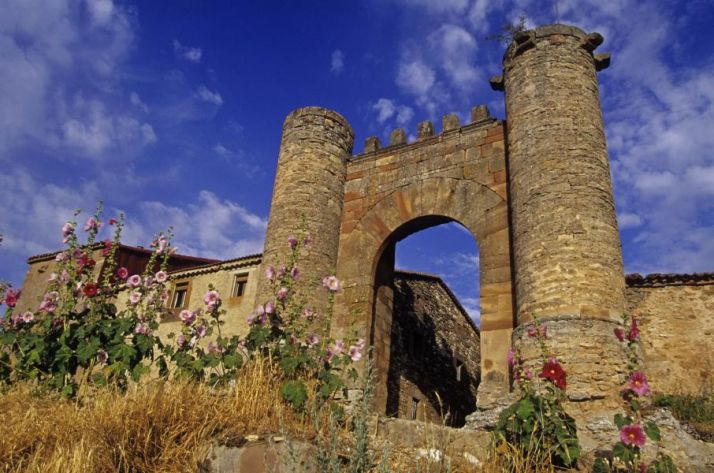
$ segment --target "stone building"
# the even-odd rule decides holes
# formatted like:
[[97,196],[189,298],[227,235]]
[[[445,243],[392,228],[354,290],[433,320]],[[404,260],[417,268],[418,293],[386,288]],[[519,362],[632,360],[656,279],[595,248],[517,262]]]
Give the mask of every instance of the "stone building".
[[[503,399],[511,389],[506,353],[512,345],[520,346],[529,360],[538,359],[534,344],[525,335],[536,315],[548,328],[549,342],[568,370],[568,397],[581,403],[617,397],[625,360],[612,332],[626,311],[641,318],[644,336],[643,359],[656,389],[694,391],[707,383],[714,356],[710,341],[714,325],[714,276],[706,275],[625,276],[596,75],[610,64],[610,54],[595,54],[603,36],[559,23],[517,33],[504,54],[501,74],[490,79],[492,89],[505,92],[506,121],[491,116],[485,106],[473,107],[469,123],[461,124],[457,114],[444,115],[439,134],[430,120],[419,123],[414,142],[408,142],[405,129],[395,130],[384,147],[376,137],[367,137],[362,153],[353,154],[354,133],[347,120],[338,113],[318,107],[301,108],[289,114],[284,123],[263,257],[241,268],[243,258],[175,272],[177,283],[183,278],[190,284],[228,270],[260,275],[264,265],[277,264],[287,258],[286,237],[302,226],[316,239],[301,264],[302,275],[296,289],[316,310],[327,303],[325,291],[316,290],[313,282],[335,272],[343,285],[336,297],[331,329],[334,339],[356,332],[370,342],[376,371],[374,410],[383,414],[410,414],[409,394],[394,401],[394,383],[403,381],[393,370],[412,341],[399,329],[404,292],[419,292],[423,280],[394,273],[396,243],[417,231],[448,222],[458,222],[474,237],[479,247],[481,325],[468,361],[479,360],[479,370],[468,368],[479,390],[467,401],[485,409]],[[268,285],[249,278],[244,293],[234,304],[241,310],[275,297]],[[425,370],[416,382],[404,376],[404,386],[417,385],[430,375]],[[236,280],[228,276],[219,284],[232,292]],[[437,321],[434,334],[444,334],[442,322]],[[694,365],[698,376],[689,376]]]

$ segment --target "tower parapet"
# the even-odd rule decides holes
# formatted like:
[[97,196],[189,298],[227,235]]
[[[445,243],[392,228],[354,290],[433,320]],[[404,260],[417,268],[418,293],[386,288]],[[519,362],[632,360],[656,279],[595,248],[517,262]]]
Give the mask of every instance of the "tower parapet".
[[[326,293],[318,287],[320,279],[335,272],[339,240],[339,232],[344,200],[344,188],[346,172],[346,162],[352,151],[354,134],[347,120],[338,113],[319,107],[304,107],[290,113],[284,123],[270,212],[264,248],[262,268],[285,263],[290,252],[287,237],[298,231],[304,221],[312,242],[300,262],[301,275],[296,284],[296,289],[309,307],[321,310],[326,300]],[[258,287],[256,303],[261,304],[276,297],[262,277]]]
[[613,329],[625,308],[623,265],[596,74],[610,60],[608,55],[593,55],[593,51],[604,39],[597,33],[587,34],[576,27],[561,25],[548,25],[517,34],[504,55],[502,76],[491,78],[493,89],[505,91],[517,317],[520,326],[514,337],[520,338],[535,314],[547,325],[557,353],[563,356],[573,380],[568,391],[581,398],[604,396],[613,391],[619,380],[608,360],[620,352],[614,344]]

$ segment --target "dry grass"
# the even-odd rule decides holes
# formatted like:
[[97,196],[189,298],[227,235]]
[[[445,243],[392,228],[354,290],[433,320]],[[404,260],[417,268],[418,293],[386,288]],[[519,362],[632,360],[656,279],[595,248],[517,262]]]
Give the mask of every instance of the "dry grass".
[[[30,385],[17,385],[0,395],[0,472],[74,473],[85,472],[196,472],[212,444],[240,445],[247,434],[279,434],[315,443],[318,435],[324,442],[329,436],[327,408],[312,417],[296,413],[279,398],[280,370],[266,360],[256,360],[241,370],[234,389],[222,393],[213,391],[203,385],[186,382],[153,382],[136,387],[124,393],[108,390],[98,391],[79,400],[69,401],[46,395],[35,396]],[[467,461],[461,452],[449,451],[449,440],[442,431],[425,429],[424,440],[427,450],[445,452],[438,460],[420,457],[415,449],[399,448],[397,439],[390,439],[391,446],[386,450],[384,443],[373,441],[371,448],[377,462],[375,472],[464,473],[478,472],[549,473],[553,470],[548,461],[519,458],[517,450],[503,446],[493,451],[491,456],[477,466]],[[338,427],[333,440],[341,458],[347,459],[354,450],[354,437],[347,429],[348,421]],[[509,458],[514,468],[506,468],[504,458]]]
[[0,398],[0,472],[114,472],[118,471],[167,472],[195,471],[212,443],[236,443],[247,434],[260,434],[280,431],[302,436],[311,429],[309,420],[285,407],[279,398],[279,378],[277,370],[264,360],[247,365],[236,381],[236,389],[229,394],[213,392],[204,386],[186,382],[161,383],[155,382],[135,388],[126,393],[103,391],[81,401],[63,401],[55,398],[33,396],[29,386],[15,386]]

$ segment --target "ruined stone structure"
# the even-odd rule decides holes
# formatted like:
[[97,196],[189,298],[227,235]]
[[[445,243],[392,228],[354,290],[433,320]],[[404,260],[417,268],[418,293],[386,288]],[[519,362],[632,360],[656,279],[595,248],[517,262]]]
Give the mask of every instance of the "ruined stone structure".
[[[393,132],[388,146],[383,148],[376,137],[368,138],[362,155],[350,156],[353,134],[346,120],[334,112],[310,106],[293,112],[285,122],[266,242],[265,263],[275,263],[285,247],[285,237],[297,227],[301,213],[307,218],[307,230],[324,241],[314,251],[314,265],[302,265],[313,280],[333,266],[345,289],[337,296],[332,328],[334,336],[354,335],[367,337],[374,348],[377,377],[376,408],[384,413],[394,305],[393,267],[395,243],[417,231],[449,221],[459,222],[472,234],[480,247],[481,303],[481,381],[479,404],[500,397],[510,389],[506,354],[514,328],[516,341],[536,314],[548,325],[571,375],[572,394],[579,399],[603,397],[615,391],[619,380],[607,361],[618,362],[611,330],[625,309],[624,277],[596,76],[609,60],[608,55],[592,55],[603,37],[561,24],[518,34],[504,56],[503,75],[492,79],[494,89],[505,91],[507,123],[491,118],[484,106],[474,108],[471,123],[461,127],[457,115],[445,115],[439,136],[430,121],[419,124],[416,143],[407,143],[404,129]],[[259,291],[259,300],[271,295]]]

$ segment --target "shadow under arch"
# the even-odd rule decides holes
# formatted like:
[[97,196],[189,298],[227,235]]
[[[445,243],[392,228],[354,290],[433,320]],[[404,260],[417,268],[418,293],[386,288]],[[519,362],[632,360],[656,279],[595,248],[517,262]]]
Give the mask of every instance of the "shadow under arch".
[[344,222],[340,237],[336,272],[343,284],[343,290],[336,295],[330,334],[336,338],[360,336],[370,341],[372,347],[375,372],[374,407],[377,412],[386,413],[388,372],[391,349],[391,310],[377,310],[381,304],[388,308],[392,302],[393,291],[380,290],[393,281],[394,249],[396,242],[416,232],[451,221],[458,222],[472,234],[480,249],[481,339],[481,386],[485,381],[495,383],[500,392],[508,391],[508,370],[506,359],[513,323],[513,311],[511,275],[511,254],[508,209],[505,197],[488,186],[472,180],[443,177],[432,177],[415,182],[373,199],[374,203],[360,218],[357,223],[347,228]]

